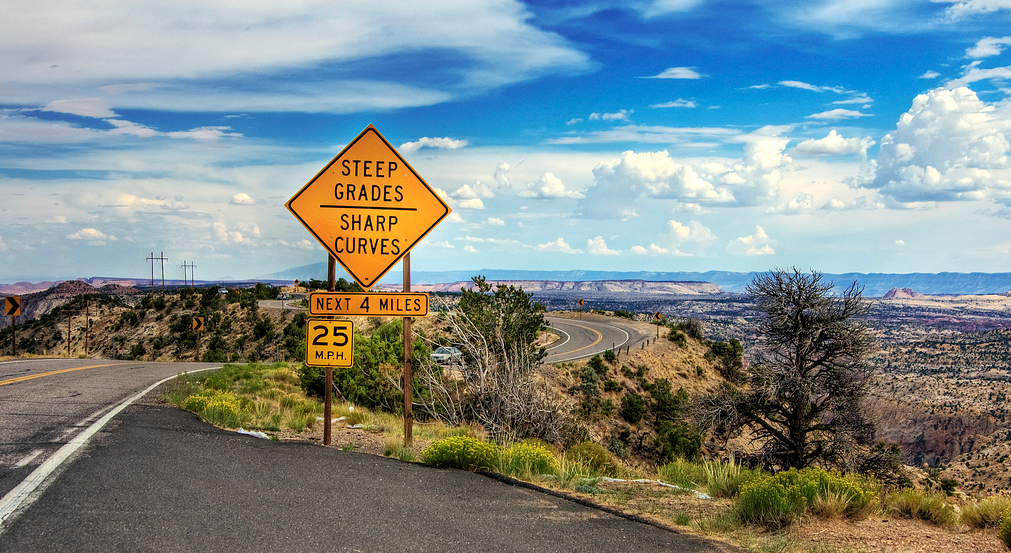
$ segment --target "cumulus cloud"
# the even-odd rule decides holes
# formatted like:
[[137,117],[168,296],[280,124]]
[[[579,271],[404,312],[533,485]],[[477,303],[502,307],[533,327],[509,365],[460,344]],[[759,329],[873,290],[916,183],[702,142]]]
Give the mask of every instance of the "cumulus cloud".
[[212,232],[219,242],[226,244],[238,244],[249,243],[249,239],[245,237],[242,233],[236,230],[229,230],[227,226],[222,222],[214,222],[211,227]]
[[505,226],[505,222],[502,218],[489,217],[484,223],[485,225],[490,226]]
[[567,190],[561,180],[549,172],[543,175],[535,182],[527,184],[527,189],[519,193],[519,196],[532,198],[543,199],[574,198],[575,199],[584,198],[583,194],[577,191]]
[[826,137],[819,139],[809,139],[802,142],[792,149],[790,153],[805,155],[842,155],[858,153],[865,156],[868,149],[876,143],[868,137],[862,138],[844,138],[832,129]]
[[246,206],[255,204],[255,200],[246,193],[235,193],[232,197],[229,204],[236,205]]
[[1003,37],[986,37],[977,42],[974,47],[967,49],[966,55],[971,58],[982,58],[1000,55],[1006,46],[1011,45],[1011,36]]
[[940,73],[939,73],[935,71],[926,71],[926,72],[919,76],[919,78],[924,79],[930,80],[935,79],[940,76]]
[[81,240],[85,241],[92,246],[104,246],[107,240],[110,241],[117,241],[116,237],[108,235],[94,228],[83,228],[74,233],[66,235],[66,238],[72,240]]
[[598,236],[587,240],[587,245],[586,252],[590,254],[599,255],[619,255],[618,251],[609,249],[605,241],[602,236]]
[[703,75],[699,73],[692,67],[671,67],[654,76],[644,77],[641,78],[658,79],[674,79],[693,80],[702,78]]
[[404,154],[412,154],[423,148],[453,150],[464,148],[469,144],[467,140],[459,139],[454,139],[446,137],[438,138],[423,137],[417,141],[404,143],[399,146],[398,150]]
[[711,230],[695,220],[690,221],[687,225],[675,220],[669,220],[666,224],[664,233],[658,239],[659,244],[653,242],[648,246],[635,246],[631,248],[632,252],[639,255],[649,255],[653,256],[662,255],[687,256],[695,254],[689,252],[702,252],[710,244],[715,241],[716,237]]
[[1007,197],[1011,190],[1011,182],[1001,176],[1001,172],[1009,167],[1009,151],[1011,147],[1011,103],[989,104],[980,100],[970,88],[961,87],[954,89],[938,88],[915,98],[910,109],[900,117],[895,130],[882,138],[875,174],[870,186],[898,202],[909,203]]
[[727,251],[733,255],[754,256],[767,255],[771,255],[775,253],[771,245],[774,241],[769,236],[761,226],[756,226],[754,234],[743,237],[739,237],[728,244]]
[[691,204],[720,204],[757,205],[777,197],[783,171],[793,160],[783,152],[790,140],[777,135],[785,129],[769,127],[734,139],[744,143],[744,156],[740,161],[730,164],[715,162],[691,165],[673,160],[667,151],[637,153],[628,150],[619,157],[599,164],[592,171],[596,184],[584,191],[585,198],[578,204],[582,214],[589,218],[612,219],[627,219],[637,216],[637,206],[642,197],[661,200],[673,200],[672,207],[678,207],[686,201]]
[[554,241],[536,246],[537,250],[542,251],[560,253],[568,253],[570,254],[583,253],[579,250],[573,248],[567,244],[563,238],[559,238]]
[[769,208],[767,213],[793,214],[807,212],[813,210],[814,199],[812,195],[805,192],[798,192],[795,197],[782,204]]
[[165,202],[160,205],[161,209],[171,211],[181,211],[188,210],[190,206],[180,200],[170,200]]
[[597,184],[585,192],[586,197],[580,205],[586,216],[596,218],[627,218],[635,216],[635,207],[640,196],[644,195],[655,198],[682,199],[686,198],[713,201],[729,201],[733,197],[724,189],[719,189],[701,175],[691,166],[674,161],[666,150],[665,151],[637,153],[627,150],[620,157],[597,165],[592,171]]

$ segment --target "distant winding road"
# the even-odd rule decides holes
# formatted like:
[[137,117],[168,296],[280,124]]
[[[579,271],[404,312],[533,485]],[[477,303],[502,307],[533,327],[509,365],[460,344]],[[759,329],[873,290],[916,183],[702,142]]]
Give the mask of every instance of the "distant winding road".
[[550,315],[546,317],[553,330],[560,338],[547,349],[546,363],[556,363],[576,360],[591,357],[613,348],[623,348],[639,347],[642,342],[653,339],[655,327],[650,324],[584,313],[581,319],[568,317]]

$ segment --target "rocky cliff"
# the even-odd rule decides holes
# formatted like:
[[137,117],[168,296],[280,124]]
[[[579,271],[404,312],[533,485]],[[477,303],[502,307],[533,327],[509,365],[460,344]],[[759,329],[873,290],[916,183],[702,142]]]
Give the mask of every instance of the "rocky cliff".
[[[494,284],[503,284],[519,287],[528,292],[553,293],[645,293],[661,295],[718,295],[724,293],[717,285],[706,282],[682,281],[659,282],[640,280],[563,281],[520,280],[488,280]],[[474,285],[472,281],[458,281],[453,283],[412,285],[412,291],[421,292],[459,292],[462,288],[473,289]],[[386,289],[399,289],[400,285],[389,285]]]

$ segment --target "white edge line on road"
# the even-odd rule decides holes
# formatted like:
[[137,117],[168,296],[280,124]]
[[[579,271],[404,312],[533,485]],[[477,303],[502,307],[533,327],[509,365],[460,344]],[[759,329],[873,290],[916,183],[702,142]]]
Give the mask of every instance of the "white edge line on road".
[[[161,380],[122,402],[68,442],[51,456],[37,468],[17,486],[4,496],[0,501],[0,533],[3,533],[5,523],[13,520],[13,514],[20,509],[26,509],[36,500],[51,482],[49,478],[60,466],[83,446],[116,415],[128,406],[135,402],[160,385],[179,376],[174,375]],[[180,374],[218,369],[222,367],[211,367],[184,372]]]

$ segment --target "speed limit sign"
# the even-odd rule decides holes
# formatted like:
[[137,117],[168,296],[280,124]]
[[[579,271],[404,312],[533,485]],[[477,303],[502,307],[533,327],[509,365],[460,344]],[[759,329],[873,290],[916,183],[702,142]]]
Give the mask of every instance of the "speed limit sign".
[[352,321],[323,319],[308,319],[307,324],[307,332],[306,365],[317,367],[351,367],[353,363],[353,325]]

